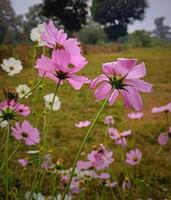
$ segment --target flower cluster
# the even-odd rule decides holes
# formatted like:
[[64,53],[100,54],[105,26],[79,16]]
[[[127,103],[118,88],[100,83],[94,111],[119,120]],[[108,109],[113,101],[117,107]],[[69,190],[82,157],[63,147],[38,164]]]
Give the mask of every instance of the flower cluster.
[[52,21],[50,21],[48,25],[44,24],[46,30],[47,31],[42,33],[42,40],[46,42],[46,46],[53,49],[52,55],[50,59],[49,57],[43,55],[37,60],[36,67],[38,69],[40,77],[41,76],[45,75],[44,76],[49,78],[53,80],[58,84],[63,84],[63,80],[67,80],[72,87],[77,90],[81,88],[83,84],[88,83],[90,82],[88,78],[84,76],[79,76],[75,74],[77,72],[81,70],[87,63],[86,59],[81,55],[81,49],[79,43],[77,39],[71,38],[67,39],[67,34],[62,30],[58,30],[54,25]]

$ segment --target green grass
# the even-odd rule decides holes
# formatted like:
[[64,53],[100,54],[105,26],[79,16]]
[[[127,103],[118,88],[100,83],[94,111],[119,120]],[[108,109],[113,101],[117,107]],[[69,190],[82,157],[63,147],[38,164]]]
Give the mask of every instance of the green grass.
[[[138,147],[143,153],[143,158],[140,167],[140,173],[142,177],[142,189],[138,195],[144,195],[144,198],[151,194],[156,199],[161,199],[171,195],[171,172],[170,174],[171,164],[170,147],[171,141],[157,154],[158,149],[157,138],[161,131],[166,131],[165,120],[164,114],[151,114],[151,108],[167,104],[171,101],[171,48],[157,47],[155,48],[147,48],[129,49],[123,52],[106,54],[101,53],[95,54],[88,54],[87,57],[89,64],[82,70],[80,74],[93,78],[100,74],[101,74],[101,63],[112,61],[119,57],[132,58],[138,58],[139,62],[144,61],[147,69],[147,75],[144,79],[154,85],[153,93],[149,94],[143,94],[144,110],[143,108],[144,118],[138,121],[132,121],[126,116],[130,109],[125,109],[120,98],[114,106],[107,106],[97,123],[95,128],[86,145],[85,152],[87,153],[92,150],[92,146],[104,142],[106,128],[102,121],[106,115],[113,115],[116,120],[115,126],[121,131],[131,129],[133,130],[133,134],[128,140],[128,145],[127,149]],[[62,158],[66,167],[70,167],[79,148],[81,141],[86,133],[86,129],[77,129],[74,124],[79,121],[86,120],[92,120],[99,108],[102,102],[96,102],[95,97],[93,93],[88,86],[84,86],[80,91],[73,90],[66,82],[59,90],[58,95],[62,104],[61,109],[53,114],[48,135],[48,147],[52,152],[55,160]],[[23,103],[27,104],[32,108],[33,112],[29,118],[35,126],[39,128],[42,133],[42,131],[44,104],[43,96],[47,94],[55,91],[55,83],[50,80],[43,80],[43,90],[37,89],[29,98],[23,101]],[[11,86],[14,87],[20,84],[27,84],[31,81],[37,82],[37,73],[31,64],[31,55],[28,61],[25,61],[24,70],[19,74],[12,77],[7,76],[6,72],[0,70],[0,83],[1,89]],[[117,177],[119,177],[123,168],[121,163],[116,162],[120,160],[120,156],[115,145],[114,147],[111,141],[108,146],[113,147],[114,151],[115,161],[113,165],[113,169]],[[167,193],[163,188],[167,188]],[[128,198],[131,199],[130,195]]]

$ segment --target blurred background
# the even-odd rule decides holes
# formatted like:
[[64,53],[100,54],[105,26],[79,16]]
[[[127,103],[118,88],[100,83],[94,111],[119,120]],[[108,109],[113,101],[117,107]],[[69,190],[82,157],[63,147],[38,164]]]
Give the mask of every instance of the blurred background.
[[39,24],[50,19],[53,19],[58,27],[63,28],[71,35],[78,37],[80,41],[84,44],[99,45],[110,44],[115,42],[135,47],[149,47],[163,44],[168,45],[171,41],[171,0],[165,0],[161,2],[161,0],[24,0],[0,0],[0,44],[26,44],[31,43],[30,36],[30,31]]

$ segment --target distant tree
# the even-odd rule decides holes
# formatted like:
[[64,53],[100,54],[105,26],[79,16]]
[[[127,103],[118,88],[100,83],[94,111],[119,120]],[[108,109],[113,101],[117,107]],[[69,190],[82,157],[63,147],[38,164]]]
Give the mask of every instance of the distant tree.
[[132,33],[128,35],[128,44],[129,42],[132,46],[137,47],[148,47],[152,46],[152,39],[151,34],[153,33],[143,30],[137,30]]
[[64,25],[65,28],[71,32],[78,31],[80,30],[82,26],[86,24],[86,18],[88,13],[87,8],[87,0],[43,0],[42,11],[43,15],[46,17],[51,18],[54,20],[58,21],[60,24]]
[[99,23],[91,21],[89,21],[89,23],[81,29],[81,30],[78,34],[78,36],[81,41],[82,42],[86,44],[93,44],[102,43],[100,42],[104,43],[104,41],[105,41],[107,37],[104,31],[104,30]]
[[128,24],[132,24],[135,20],[143,20],[144,16],[145,10],[148,7],[147,0],[93,0],[91,9],[93,18],[96,21],[104,25],[105,30],[109,38],[109,39],[116,40],[118,37],[127,35],[127,26]]
[[11,1],[9,0],[0,0],[0,43],[17,43],[23,39],[22,28],[22,16],[17,16],[15,13],[13,7],[12,9]]
[[159,17],[161,18],[156,18],[154,21],[156,28],[157,29],[153,30],[153,33],[158,37],[162,39],[166,39],[171,38],[171,30],[170,32],[171,27],[164,25],[164,23],[165,17]]

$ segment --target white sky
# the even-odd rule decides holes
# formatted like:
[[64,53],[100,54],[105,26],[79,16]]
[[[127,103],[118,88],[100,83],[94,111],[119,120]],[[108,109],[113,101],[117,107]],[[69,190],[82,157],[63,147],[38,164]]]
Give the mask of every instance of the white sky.
[[[142,22],[140,21],[135,21],[133,25],[129,25],[128,29],[130,33],[131,32],[137,29],[141,29],[152,30],[154,29],[154,19],[158,17],[164,16],[167,19],[163,22],[167,25],[171,26],[171,0],[149,0],[150,7],[148,8],[146,12],[146,16]],[[17,14],[23,14],[27,12],[28,11],[28,7],[35,4],[36,3],[42,2],[42,0],[11,0],[13,6]]]

